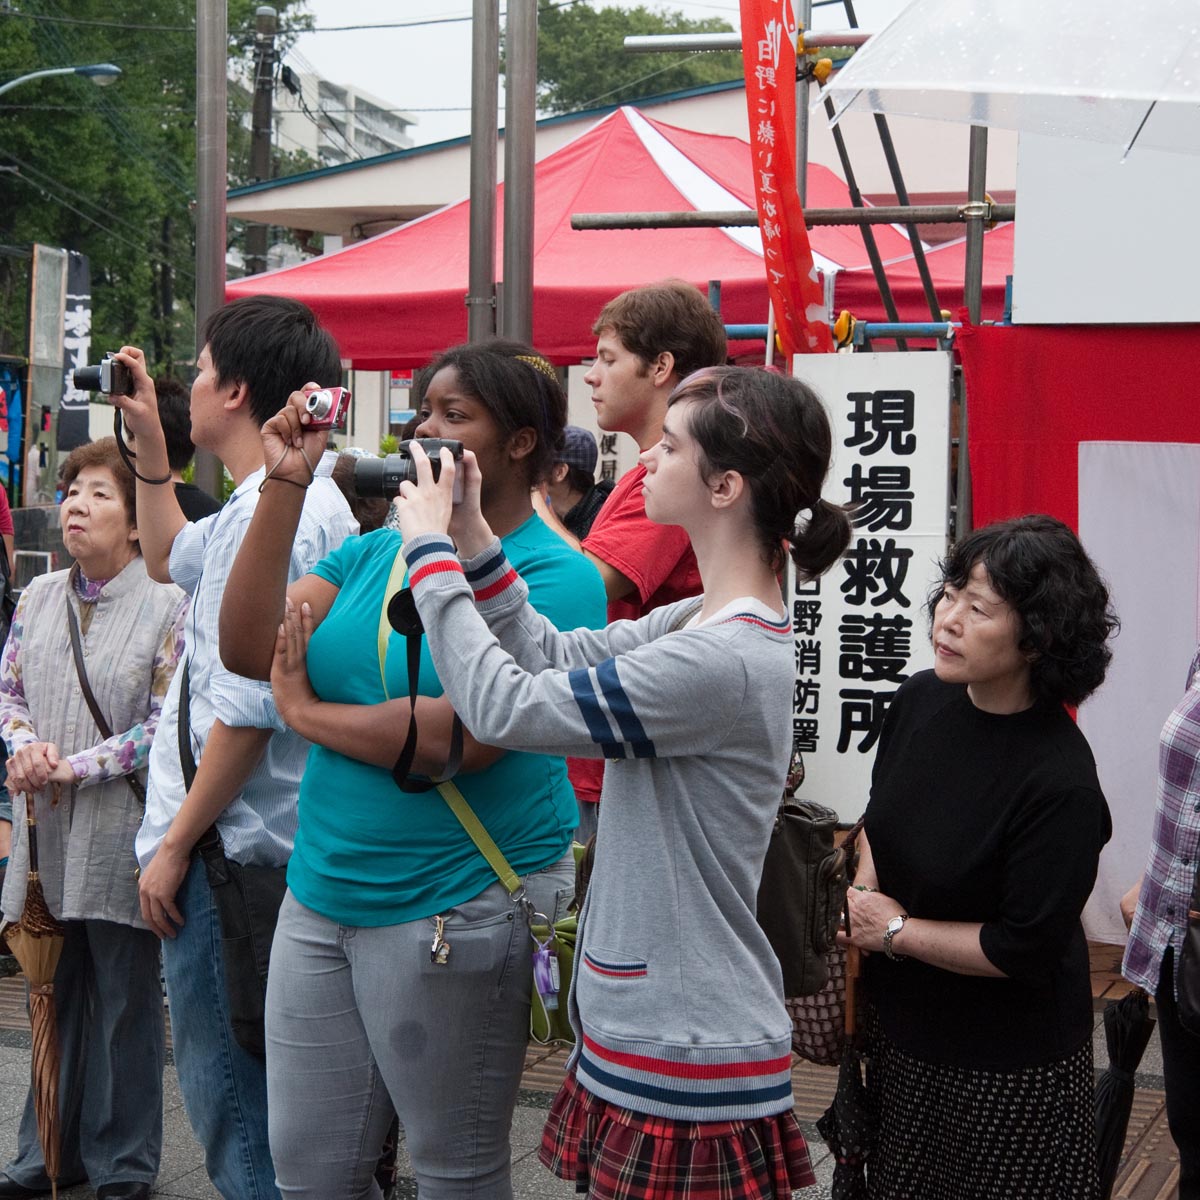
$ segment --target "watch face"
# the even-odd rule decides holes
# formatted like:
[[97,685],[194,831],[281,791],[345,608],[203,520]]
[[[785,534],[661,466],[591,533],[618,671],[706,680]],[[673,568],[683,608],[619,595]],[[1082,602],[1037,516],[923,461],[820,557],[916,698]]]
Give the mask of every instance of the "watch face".
[[898,932],[903,928],[904,922],[904,918],[900,916],[896,916],[889,920],[886,927],[887,932],[894,934]]

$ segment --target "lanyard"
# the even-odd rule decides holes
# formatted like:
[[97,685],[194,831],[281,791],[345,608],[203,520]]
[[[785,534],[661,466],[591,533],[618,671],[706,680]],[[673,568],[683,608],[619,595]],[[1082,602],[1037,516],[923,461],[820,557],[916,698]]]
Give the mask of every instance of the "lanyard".
[[405,744],[391,774],[398,787],[407,792],[423,792],[436,788],[511,896],[517,900],[523,893],[522,882],[452,780],[462,762],[463,741],[462,724],[456,712],[453,721],[449,758],[441,780],[423,782],[410,780],[410,771],[417,744],[416,703],[420,660],[420,646],[423,629],[410,588],[401,586],[407,576],[402,547],[397,552],[389,574],[381,608],[377,633],[378,658],[384,695],[390,700],[386,679],[386,658],[390,635],[393,630],[405,636],[409,684],[410,718]]
[[[392,777],[401,790],[412,793],[424,792],[439,786],[441,780],[411,780],[411,767],[417,749],[418,735],[416,712],[423,628],[410,587],[400,587],[407,572],[402,547],[397,550],[384,593],[377,632],[377,648],[380,672],[385,698],[390,699],[386,679],[386,658],[390,633],[393,629],[405,637],[409,687],[410,717],[404,746],[392,770]],[[456,774],[462,762],[463,744],[462,723],[456,712],[453,721],[448,759],[444,771],[443,780],[448,780]]]
[[390,571],[380,611],[377,635],[377,646],[381,681],[384,697],[391,700],[386,678],[386,663],[388,644],[392,627],[389,617],[389,610],[392,598],[403,588],[408,574],[402,546],[397,552]]

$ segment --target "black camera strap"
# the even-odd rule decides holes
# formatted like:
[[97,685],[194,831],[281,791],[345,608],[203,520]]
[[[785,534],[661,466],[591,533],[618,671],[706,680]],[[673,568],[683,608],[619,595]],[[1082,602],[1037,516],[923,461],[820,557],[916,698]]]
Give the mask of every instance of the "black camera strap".
[[147,477],[139,473],[133,462],[137,453],[130,449],[124,439],[123,432],[122,414],[119,407],[114,406],[114,436],[118,450],[125,464],[138,480],[151,485],[161,485],[171,482],[172,477],[170,471],[163,477],[156,479]]
[[461,766],[463,753],[463,727],[458,714],[454,714],[447,762],[440,779],[412,778],[412,766],[418,743],[418,727],[416,717],[423,626],[410,587],[395,588],[406,573],[402,550],[398,550],[388,581],[380,623],[378,647],[381,682],[387,697],[386,669],[388,627],[405,638],[410,716],[404,745],[392,771],[393,780],[401,790],[411,793],[419,793],[431,790],[455,775]]

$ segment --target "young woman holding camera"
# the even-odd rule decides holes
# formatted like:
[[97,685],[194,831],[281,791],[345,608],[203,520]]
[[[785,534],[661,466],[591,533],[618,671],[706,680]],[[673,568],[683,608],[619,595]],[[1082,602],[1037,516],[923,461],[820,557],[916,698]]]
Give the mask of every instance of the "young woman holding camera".
[[[487,467],[464,455],[464,502],[451,505],[452,461],[443,453],[440,480],[419,460],[417,484],[403,483],[397,504],[416,599],[440,678],[468,726],[490,743],[533,752],[607,758],[595,861],[580,924],[569,1006],[578,1044],[543,1137],[542,1162],[594,1200],[662,1200],[685,1195],[781,1200],[813,1182],[805,1141],[792,1111],[790,1025],[777,961],[754,917],[757,887],[790,756],[794,650],[778,579],[787,552],[808,578],[830,568],[849,541],[847,514],[820,498],[831,455],[831,429],[819,400],[799,381],[757,370],[720,367],[695,372],[673,392],[660,442],[644,453],[646,510],[652,520],[685,528],[696,552],[705,594],[599,630],[561,633],[526,604],[527,587],[479,505]],[[292,616],[286,640],[304,637]]]
[[[509,1133],[528,1033],[532,943],[524,908],[514,903],[439,793],[400,791],[390,773],[404,746],[411,713],[405,639],[389,628],[386,606],[406,575],[399,534],[387,528],[349,541],[286,592],[287,611],[304,617],[312,636],[306,652],[272,658],[285,606],[287,548],[310,474],[327,434],[306,429],[303,392],[262,428],[266,463],[274,465],[230,579],[221,630],[222,657],[237,672],[272,681],[278,711],[289,725],[314,743],[301,789],[299,827],[273,949],[268,992],[267,1044],[271,1148],[284,1197],[371,1196],[373,1167],[394,1106],[403,1124],[422,1198],[511,1198]],[[542,617],[562,628],[603,623],[605,599],[598,573],[533,515],[530,490],[549,472],[565,421],[566,400],[550,365],[527,346],[498,340],[449,350],[433,366],[416,436],[459,439],[488,471],[481,507],[527,578]],[[577,822],[575,797],[558,754],[510,754],[473,737],[468,723],[456,785],[518,874],[535,909],[555,919],[574,895],[570,837]],[[454,718],[426,646],[421,646],[414,772],[440,777],[450,758]],[[447,952],[430,954],[435,933]]]

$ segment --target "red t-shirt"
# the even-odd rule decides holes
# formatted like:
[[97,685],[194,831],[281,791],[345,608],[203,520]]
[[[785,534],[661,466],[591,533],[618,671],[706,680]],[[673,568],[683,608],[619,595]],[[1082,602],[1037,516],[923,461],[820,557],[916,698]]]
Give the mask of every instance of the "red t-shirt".
[[627,577],[635,586],[636,592],[608,604],[608,620],[637,619],[654,609],[701,593],[702,585],[697,563],[687,534],[681,527],[657,524],[647,517],[641,488],[646,472],[640,463],[623,476],[601,509],[582,547]]
[[[607,563],[635,584],[635,592],[608,603],[608,620],[637,619],[656,608],[702,593],[702,581],[688,535],[681,527],[657,524],[647,517],[641,488],[646,471],[640,463],[622,477],[601,509],[581,547]],[[599,799],[604,767],[603,759],[572,760],[568,760],[571,780],[580,801],[594,802]]]
[[14,525],[11,510],[6,491],[0,485],[0,535],[14,535]]

